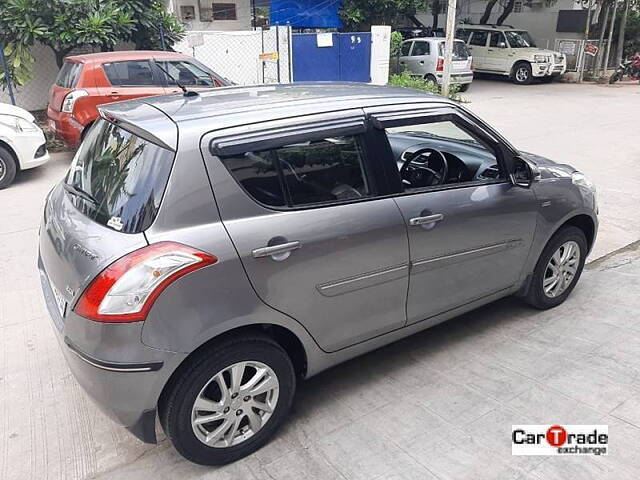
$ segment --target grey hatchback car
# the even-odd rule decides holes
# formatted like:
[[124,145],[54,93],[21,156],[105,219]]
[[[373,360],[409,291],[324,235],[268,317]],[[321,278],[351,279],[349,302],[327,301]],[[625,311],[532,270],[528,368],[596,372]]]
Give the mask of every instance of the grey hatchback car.
[[404,89],[354,84],[296,84],[277,86],[229,87],[193,95],[146,98],[101,107],[101,118],[88,133],[63,180],[47,196],[40,232],[39,267],[45,300],[67,362],[80,384],[106,413],[145,442],[156,442],[156,418],[179,453],[200,464],[222,464],[241,458],[265,444],[288,415],[298,380],[507,295],[518,295],[537,308],[550,308],[564,301],[576,285],[597,232],[597,211],[594,185],[572,167],[516,150],[498,133],[467,110],[440,97]]

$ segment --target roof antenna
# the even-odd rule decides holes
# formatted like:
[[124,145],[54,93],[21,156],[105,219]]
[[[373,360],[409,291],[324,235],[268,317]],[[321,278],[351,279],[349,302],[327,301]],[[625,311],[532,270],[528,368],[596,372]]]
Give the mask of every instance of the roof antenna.
[[166,69],[161,66],[160,66],[159,62],[156,62],[156,66],[166,74],[183,92],[183,96],[187,97],[191,97],[198,96],[198,92],[192,90],[188,90],[185,86],[178,82],[176,78],[171,75]]

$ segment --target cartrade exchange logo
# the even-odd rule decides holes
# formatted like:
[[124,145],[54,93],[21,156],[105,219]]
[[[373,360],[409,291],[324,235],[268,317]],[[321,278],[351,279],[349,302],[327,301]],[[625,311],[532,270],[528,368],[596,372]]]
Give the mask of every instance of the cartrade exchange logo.
[[608,455],[608,425],[513,425],[512,430],[512,455]]

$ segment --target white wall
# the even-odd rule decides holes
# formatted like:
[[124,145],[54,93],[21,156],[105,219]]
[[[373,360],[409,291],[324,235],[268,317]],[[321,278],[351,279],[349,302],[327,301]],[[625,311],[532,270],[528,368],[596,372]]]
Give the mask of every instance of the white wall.
[[[168,0],[167,9],[180,19],[180,6],[193,6],[195,11],[195,21],[184,22],[188,30],[199,31],[207,30],[216,31],[229,31],[246,30],[251,29],[251,20],[252,16],[250,0],[225,0],[219,3],[236,3],[236,14],[237,20],[216,20],[209,22],[200,21],[200,13],[198,0]],[[202,5],[209,5],[216,2],[213,0],[199,0]]]
[[[583,34],[578,33],[556,32],[557,19],[559,10],[569,10],[577,8],[575,0],[559,0],[549,7],[542,6],[530,8],[523,5],[521,13],[511,13],[504,23],[528,31],[539,47],[553,49],[556,39],[576,39],[583,38]],[[471,18],[472,22],[478,23],[484,12],[487,0],[461,0],[458,4],[458,19]],[[416,16],[427,26],[432,25],[432,16],[430,12],[422,12]],[[502,8],[499,2],[494,7],[488,23],[495,22],[502,12]],[[439,15],[439,26],[443,28],[446,24],[446,15]]]

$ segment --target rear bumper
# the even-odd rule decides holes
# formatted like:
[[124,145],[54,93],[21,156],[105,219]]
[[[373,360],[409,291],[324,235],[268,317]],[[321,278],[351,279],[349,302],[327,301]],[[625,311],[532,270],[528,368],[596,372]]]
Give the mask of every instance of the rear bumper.
[[[461,73],[451,73],[451,84],[468,84],[472,82],[474,76],[473,72],[465,72]],[[439,85],[443,80],[443,74],[439,72],[436,76]]]
[[73,148],[79,144],[85,126],[80,123],[70,114],[53,110],[49,107],[47,110],[48,124],[48,129],[60,140],[67,146]]
[[62,317],[41,258],[38,263],[44,298],[54,329],[67,364],[78,382],[103,412],[117,423],[125,427],[141,440],[148,443],[156,443],[155,418],[158,399],[170,376],[187,355],[149,348],[141,343],[142,322],[123,324],[111,324],[94,322],[74,314],[67,305],[66,314]]

